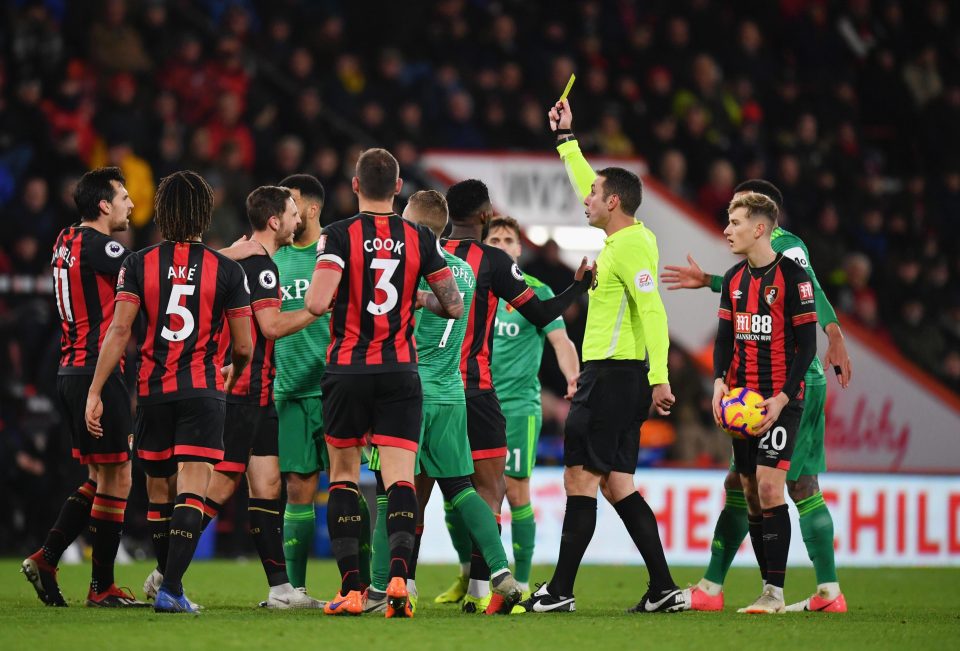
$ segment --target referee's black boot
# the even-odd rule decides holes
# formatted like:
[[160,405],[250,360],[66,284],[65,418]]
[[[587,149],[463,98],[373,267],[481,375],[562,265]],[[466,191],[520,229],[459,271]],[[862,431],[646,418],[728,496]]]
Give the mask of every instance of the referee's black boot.
[[550,593],[548,589],[548,583],[542,583],[537,585],[538,589],[528,599],[521,602],[520,605],[528,612],[544,613],[545,612],[573,612],[576,610],[574,596],[557,596]]

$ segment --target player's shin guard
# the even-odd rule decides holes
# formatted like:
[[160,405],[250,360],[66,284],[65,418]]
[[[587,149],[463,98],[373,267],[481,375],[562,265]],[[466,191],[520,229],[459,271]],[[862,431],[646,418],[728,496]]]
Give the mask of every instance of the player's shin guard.
[[248,504],[248,526],[263,567],[268,583],[272,587],[289,583],[284,556],[281,530],[282,522],[279,509],[280,505],[279,499],[262,499],[250,498]]
[[445,500],[444,505],[445,517],[446,525],[461,566],[465,565],[470,563],[473,546],[469,531],[464,522],[461,513],[453,507],[449,500]]
[[120,542],[127,500],[97,493],[94,499],[90,515],[89,528],[93,536],[91,590],[96,593],[104,592],[114,584],[114,564]]
[[[471,579],[489,581],[490,574],[498,572],[509,567],[508,559],[504,550],[496,517],[490,509],[489,505],[477,493],[472,486],[462,490],[450,499],[450,503],[459,513],[466,529],[475,542],[475,548],[478,556],[477,563],[471,563]],[[474,577],[474,565],[485,574]]]
[[515,570],[514,575],[517,581],[524,584],[528,584],[530,579],[536,532],[536,523],[534,517],[534,512],[530,503],[522,506],[513,507],[511,511],[511,529],[513,544],[513,552],[515,563]]
[[551,595],[569,597],[573,595],[573,589],[580,563],[596,528],[597,502],[596,497],[578,496],[567,496],[565,516],[562,527],[560,548],[556,568],[547,588]]
[[837,582],[834,548],[834,526],[832,518],[823,497],[823,493],[819,492],[812,496],[800,501],[796,505],[798,509],[800,529],[809,557],[813,563],[818,585]]
[[287,503],[283,518],[283,551],[290,581],[294,587],[305,587],[306,569],[316,525],[315,509],[313,504],[295,504]]
[[203,500],[200,496],[189,493],[179,493],[177,497],[170,522],[168,558],[163,572],[164,578],[161,587],[171,594],[178,597],[183,594],[182,579],[192,559],[198,543],[201,532],[203,513]]
[[762,516],[763,544],[767,567],[766,578],[768,584],[780,588],[784,588],[785,575],[791,535],[791,526],[789,515],[788,506],[784,504],[773,508],[764,510]]
[[340,594],[345,596],[351,591],[361,590],[359,571],[359,542],[361,523],[358,486],[352,482],[337,481],[330,484],[327,517],[328,527],[332,550],[341,574],[341,587]]
[[763,519],[762,515],[754,516],[748,513],[748,528],[751,541],[763,582],[767,582],[767,559],[763,539]]
[[368,587],[371,583],[371,568],[372,544],[370,524],[370,514],[367,502],[361,492],[359,495],[359,502],[361,521],[361,527],[359,543],[359,559],[360,581],[363,587]]
[[722,585],[738,550],[748,532],[749,526],[747,518],[747,510],[746,501],[742,490],[727,490],[724,507],[717,520],[711,545],[711,558],[707,569],[704,578],[714,583]]
[[201,531],[204,531],[213,519],[215,519],[224,506],[208,497],[206,497],[204,501],[203,510],[203,517],[201,527]]
[[409,482],[399,481],[387,488],[387,519],[386,523],[390,552],[390,564],[389,575],[391,579],[395,577],[407,578],[410,559],[415,543],[415,533],[418,511],[418,505],[414,486]]
[[616,503],[614,507],[644,560],[650,577],[650,589],[651,593],[676,587],[667,564],[654,513],[638,491],[633,493]]
[[381,592],[386,590],[389,579],[390,554],[386,523],[387,505],[387,497],[382,486],[378,480],[377,507],[377,517],[373,535],[373,549],[371,561],[371,586]]
[[97,483],[88,479],[73,493],[66,499],[53,526],[48,532],[41,549],[43,560],[51,566],[56,567],[64,551],[77,537],[87,525],[96,491]]
[[157,561],[157,569],[162,575],[165,569],[168,555],[170,523],[174,505],[170,503],[156,503],[150,502],[148,506],[147,518],[151,533],[152,543]]

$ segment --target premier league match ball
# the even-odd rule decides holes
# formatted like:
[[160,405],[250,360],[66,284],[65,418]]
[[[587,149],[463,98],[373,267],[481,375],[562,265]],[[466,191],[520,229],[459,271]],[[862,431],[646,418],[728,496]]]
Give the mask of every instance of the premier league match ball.
[[733,389],[721,399],[720,407],[721,425],[733,438],[745,438],[749,436],[756,436],[756,429],[767,411],[758,406],[764,399],[760,393],[748,388],[738,387]]

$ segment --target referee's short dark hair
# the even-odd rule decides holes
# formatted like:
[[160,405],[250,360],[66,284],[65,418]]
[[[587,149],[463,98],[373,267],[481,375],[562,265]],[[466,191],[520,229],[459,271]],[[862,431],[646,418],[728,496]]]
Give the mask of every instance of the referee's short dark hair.
[[450,219],[456,222],[462,222],[466,220],[490,202],[488,187],[481,181],[477,179],[468,179],[450,186],[446,195]]
[[262,231],[266,229],[270,217],[275,216],[280,217],[286,209],[286,201],[293,197],[288,187],[272,186],[261,186],[252,191],[246,199],[246,212],[251,225],[254,231]]
[[597,175],[604,177],[603,188],[603,194],[604,200],[613,194],[619,197],[622,209],[626,214],[634,215],[642,203],[642,196],[643,192],[641,179],[635,174],[621,167],[610,167],[597,171]]
[[286,188],[299,190],[301,197],[313,199],[323,207],[325,200],[325,190],[322,184],[315,176],[307,174],[294,174],[283,179],[278,185]]
[[779,211],[783,212],[783,197],[781,191],[771,182],[761,179],[751,179],[741,183],[735,187],[734,194],[745,192],[753,192],[761,194],[768,197],[774,201]]
[[399,177],[399,164],[393,155],[385,149],[379,148],[372,148],[363,152],[358,159],[356,166],[356,175],[361,193],[368,199],[377,200],[383,200],[392,199],[396,194],[396,184]]
[[114,198],[116,191],[111,182],[116,181],[121,184],[125,184],[125,179],[119,167],[101,167],[87,172],[80,178],[74,191],[74,201],[82,221],[93,221],[98,219],[100,215],[100,209],[99,205],[101,201],[111,202]]

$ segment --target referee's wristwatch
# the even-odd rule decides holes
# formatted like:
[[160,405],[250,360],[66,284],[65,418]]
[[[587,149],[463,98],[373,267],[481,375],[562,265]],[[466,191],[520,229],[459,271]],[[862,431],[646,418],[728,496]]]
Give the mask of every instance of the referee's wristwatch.
[[571,129],[557,129],[556,134],[557,145],[576,139]]

